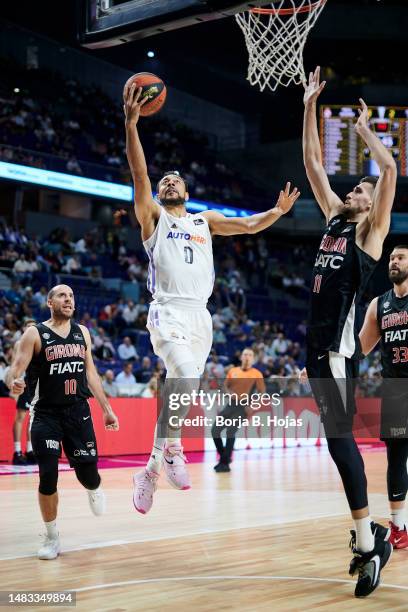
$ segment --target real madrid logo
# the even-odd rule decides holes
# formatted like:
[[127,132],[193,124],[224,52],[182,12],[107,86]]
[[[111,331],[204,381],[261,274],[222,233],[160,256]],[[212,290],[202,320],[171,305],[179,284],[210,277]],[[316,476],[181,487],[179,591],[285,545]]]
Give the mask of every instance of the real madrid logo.
[[43,332],[42,337],[47,340],[48,339],[50,338],[50,334],[48,333],[44,333]]

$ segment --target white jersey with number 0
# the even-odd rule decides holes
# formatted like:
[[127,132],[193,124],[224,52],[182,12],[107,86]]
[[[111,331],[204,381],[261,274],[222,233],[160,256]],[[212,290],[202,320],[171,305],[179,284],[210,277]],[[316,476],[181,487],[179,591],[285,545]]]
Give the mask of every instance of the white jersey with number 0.
[[143,243],[149,258],[149,266],[147,286],[153,296],[155,304],[169,303],[173,300],[187,300],[193,304],[205,306],[213,290],[214,278],[214,270],[211,233],[206,219],[200,214],[192,214],[188,213],[182,217],[173,217],[163,207],[158,222],[154,232],[150,238]]

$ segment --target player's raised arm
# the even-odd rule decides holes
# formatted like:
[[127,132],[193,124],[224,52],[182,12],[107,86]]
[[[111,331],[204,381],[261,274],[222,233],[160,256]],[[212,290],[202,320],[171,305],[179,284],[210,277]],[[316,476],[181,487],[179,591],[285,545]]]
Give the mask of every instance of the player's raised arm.
[[290,210],[301,193],[295,187],[291,192],[290,187],[290,181],[286,185],[285,190],[280,192],[279,198],[274,208],[264,212],[255,214],[247,217],[226,217],[222,214],[216,211],[206,211],[202,214],[207,220],[212,234],[217,235],[229,236],[240,234],[254,234],[266,229],[275,223],[279,218]]
[[24,333],[18,343],[16,352],[14,356],[10,369],[8,373],[6,382],[10,390],[13,395],[19,395],[23,392],[26,385],[22,376],[26,370],[33,356],[36,344],[40,345],[39,333],[35,327],[29,327]]
[[92,345],[90,335],[88,330],[85,326],[80,325],[81,330],[83,333],[87,347],[85,358],[85,364],[87,380],[89,388],[101,407],[103,412],[104,421],[106,429],[115,430],[119,430],[119,422],[110,405],[102,386],[101,381],[94,364],[92,356]]
[[[389,231],[391,218],[391,212],[395,196],[397,175],[397,169],[395,161],[390,153],[381,141],[369,127],[368,122],[368,108],[364,101],[360,98],[361,108],[355,129],[370,150],[372,156],[380,168],[380,176],[375,188],[372,201],[372,205],[368,217],[368,222],[370,230],[364,243],[365,251],[370,245],[365,243],[372,242],[380,237],[381,245]],[[377,254],[380,258],[381,251]],[[376,253],[372,256],[376,257]]]
[[313,192],[318,203],[325,216],[327,221],[336,214],[338,208],[342,203],[340,199],[332,190],[325,170],[323,166],[321,149],[318,132],[316,113],[316,101],[325,85],[325,81],[320,84],[320,67],[317,67],[314,73],[310,73],[308,83],[304,83],[304,105],[303,144],[303,156],[306,173]]
[[359,334],[360,341],[363,354],[366,355],[370,353],[376,345],[380,339],[381,335],[377,319],[377,308],[378,298],[374,298],[371,302],[367,310],[362,328]]
[[124,90],[124,106],[126,133],[126,149],[127,157],[133,179],[134,187],[134,201],[136,217],[142,228],[142,239],[145,240],[150,237],[154,230],[156,222],[160,215],[160,206],[153,200],[151,185],[147,170],[147,166],[145,157],[138,133],[137,126],[140,115],[140,109],[147,100],[147,98],[140,99],[142,88],[137,89],[134,83],[128,88]]

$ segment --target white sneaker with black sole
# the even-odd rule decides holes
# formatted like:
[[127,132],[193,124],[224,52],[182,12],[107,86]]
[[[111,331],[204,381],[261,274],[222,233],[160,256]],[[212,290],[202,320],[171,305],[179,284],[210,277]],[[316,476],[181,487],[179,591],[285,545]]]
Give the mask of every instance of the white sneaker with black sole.
[[59,554],[61,549],[60,544],[59,536],[58,535],[54,538],[49,537],[48,535],[44,535],[44,540],[42,545],[38,552],[38,558],[42,560],[51,560],[56,558]]
[[99,488],[95,490],[87,490],[89,500],[89,504],[92,512],[95,516],[99,516],[103,515],[106,511],[106,497],[104,492],[102,488]]

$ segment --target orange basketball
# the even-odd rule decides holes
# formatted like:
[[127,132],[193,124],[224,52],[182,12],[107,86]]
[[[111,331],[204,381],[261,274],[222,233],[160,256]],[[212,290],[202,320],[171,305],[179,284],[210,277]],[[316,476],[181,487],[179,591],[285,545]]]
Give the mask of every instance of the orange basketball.
[[124,87],[124,91],[126,92],[134,82],[136,85],[136,89],[142,87],[141,99],[146,96],[148,97],[148,101],[141,107],[140,114],[142,116],[149,116],[158,112],[162,107],[166,99],[167,91],[164,82],[157,76],[151,73],[146,72],[142,72],[134,75],[127,80]]

